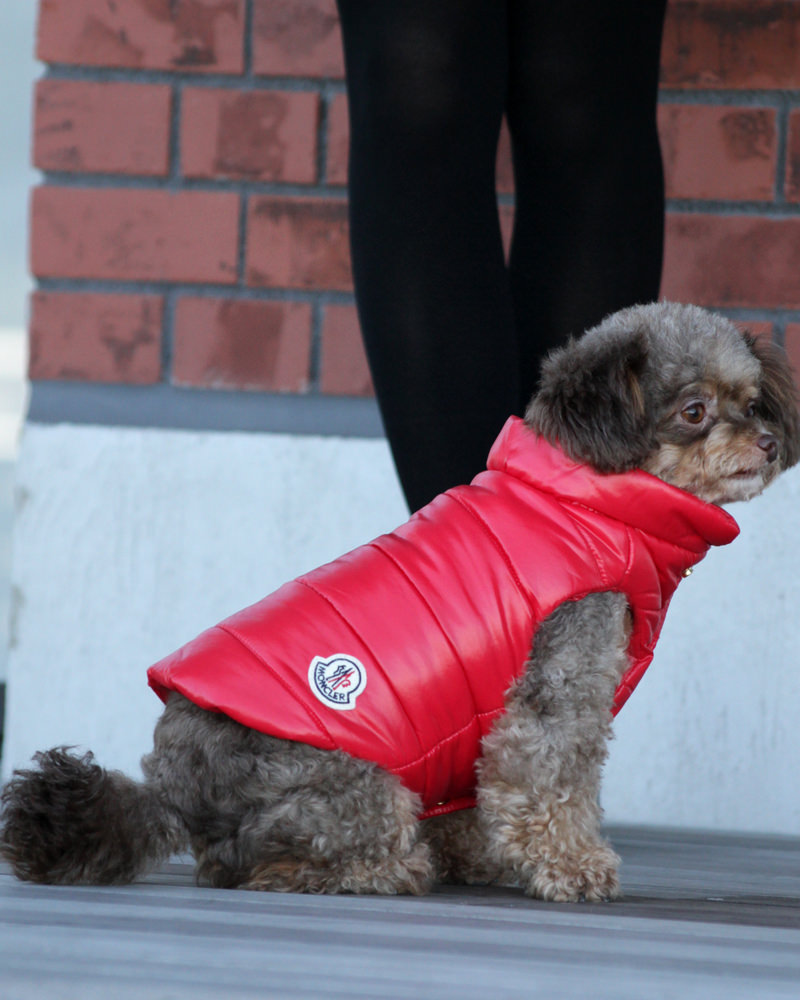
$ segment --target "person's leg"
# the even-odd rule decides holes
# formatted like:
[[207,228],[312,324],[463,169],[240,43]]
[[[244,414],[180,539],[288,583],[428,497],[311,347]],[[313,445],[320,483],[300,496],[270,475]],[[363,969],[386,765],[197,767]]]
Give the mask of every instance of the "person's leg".
[[518,354],[496,205],[494,177],[497,140],[506,97],[507,39],[504,4],[491,0],[338,0],[344,40],[351,124],[350,185],[351,246],[358,309],[376,391],[400,479],[412,511],[447,488],[469,480],[484,467],[489,447],[518,400]]
[[621,307],[658,298],[662,259],[664,203],[662,168],[656,128],[656,97],[664,0],[561,0],[557,3],[532,3],[528,0],[511,0],[509,7],[510,52],[508,114],[513,143],[516,186],[516,219],[510,265],[515,317],[521,352],[522,406],[535,389],[541,356],[570,335],[576,336]]

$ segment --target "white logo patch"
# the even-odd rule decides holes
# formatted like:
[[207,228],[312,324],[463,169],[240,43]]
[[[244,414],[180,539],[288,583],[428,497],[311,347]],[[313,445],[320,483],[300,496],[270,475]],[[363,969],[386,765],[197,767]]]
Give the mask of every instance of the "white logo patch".
[[362,663],[354,657],[346,654],[334,654],[327,658],[316,656],[311,662],[308,674],[309,684],[314,694],[324,705],[339,710],[353,710],[356,706],[356,699],[365,689],[367,681],[366,671]]

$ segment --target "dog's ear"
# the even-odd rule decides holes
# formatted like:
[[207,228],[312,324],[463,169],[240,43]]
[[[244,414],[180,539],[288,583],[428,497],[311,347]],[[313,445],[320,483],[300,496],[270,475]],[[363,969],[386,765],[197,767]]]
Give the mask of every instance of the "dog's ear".
[[525,419],[529,426],[552,443],[558,444],[572,460],[588,463],[601,472],[620,472],[639,466],[654,447],[654,425],[649,417],[643,382],[648,353],[645,334],[614,330],[605,332],[601,338],[586,337],[554,351],[544,360],[539,389],[529,405]]
[[782,349],[744,332],[744,338],[750,351],[758,360],[761,366],[761,380],[758,413],[779,439],[781,467],[788,468],[800,461],[800,415],[798,411],[798,394],[792,371],[785,354]]

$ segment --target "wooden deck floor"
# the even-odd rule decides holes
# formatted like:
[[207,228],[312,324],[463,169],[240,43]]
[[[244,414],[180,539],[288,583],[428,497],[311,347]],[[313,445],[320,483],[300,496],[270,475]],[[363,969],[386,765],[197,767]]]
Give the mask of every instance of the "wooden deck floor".
[[442,888],[425,898],[311,897],[196,888],[190,866],[177,860],[141,882],[126,888],[56,888],[20,884],[0,866],[0,1000],[183,1000],[187,998],[333,998],[503,1000],[532,997],[631,1000],[654,998],[685,1000],[800,998],[800,840],[694,834],[648,830],[611,830],[611,836],[623,859],[624,901],[606,905],[558,905],[533,902],[515,890]]

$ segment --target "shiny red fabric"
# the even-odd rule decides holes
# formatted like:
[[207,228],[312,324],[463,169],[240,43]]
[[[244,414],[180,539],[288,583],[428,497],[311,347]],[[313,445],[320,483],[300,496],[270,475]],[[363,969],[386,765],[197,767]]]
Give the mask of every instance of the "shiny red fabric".
[[[729,514],[641,471],[606,476],[569,460],[560,450],[535,435],[517,418],[510,418],[491,451],[487,469],[470,484],[443,493],[401,527],[285,585],[270,596],[207,631],[150,669],[148,681],[162,700],[176,690],[203,708],[221,712],[256,730],[328,749],[338,748],[387,768],[422,797],[426,817],[474,804],[475,766],[482,738],[503,709],[504,693],[524,669],[538,625],[561,603],[603,590],[625,593],[633,614],[629,666],[615,695],[614,712],[620,709],[650,663],[672,594],[685,571],[702,559],[710,545],[728,544],[739,532]],[[346,708],[326,704],[314,690],[312,662],[329,662],[338,655],[362,669],[322,687],[357,680],[359,693]]]

